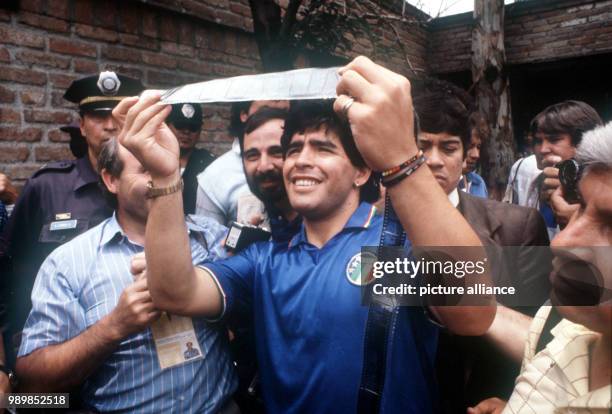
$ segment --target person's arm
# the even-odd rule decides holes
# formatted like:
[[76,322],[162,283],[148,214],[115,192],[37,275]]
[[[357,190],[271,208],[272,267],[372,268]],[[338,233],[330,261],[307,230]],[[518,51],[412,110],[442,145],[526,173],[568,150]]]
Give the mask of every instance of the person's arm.
[[[399,165],[416,154],[418,150],[414,136],[413,111],[410,84],[406,78],[375,64],[365,57],[359,57],[340,70],[341,78],[337,88],[338,96],[334,105],[337,112],[342,114],[349,95],[356,99],[348,111],[348,116],[356,143],[368,166],[375,171],[382,171]],[[387,190],[397,214],[413,245],[418,246],[482,246],[477,236],[458,210],[453,207],[428,168],[422,166],[413,175]],[[480,335],[485,333],[492,321],[495,314],[494,297],[482,296],[483,302],[489,306],[431,306],[432,311],[449,330],[460,335]],[[482,277],[468,279],[465,283],[490,283],[490,278],[487,274]]]
[[83,383],[88,376],[92,374],[117,347],[123,339],[142,330],[159,317],[159,313],[154,307],[147,286],[147,280],[142,277],[124,290],[114,310],[84,331],[71,338],[59,343],[62,337],[67,338],[77,329],[77,319],[84,320],[83,312],[76,301],[67,281],[60,274],[42,273],[38,276],[48,280],[36,283],[33,293],[33,308],[25,327],[19,356],[16,363],[16,373],[20,380],[19,391],[24,392],[62,392],[69,391]]
[[[223,307],[222,295],[209,271],[193,266],[187,230],[183,213],[182,196],[181,191],[152,199],[147,221],[145,250],[146,256],[147,277],[151,294],[157,308],[181,315],[199,315],[210,318],[215,318],[220,315]],[[113,115],[121,127],[119,142],[129,150],[141,163],[150,174],[155,187],[163,188],[173,185],[180,179],[178,142],[164,121],[169,113],[170,106],[158,104],[160,96],[154,94],[136,98],[123,99],[113,111]]]
[[525,347],[532,318],[519,312],[498,304],[497,311],[493,322],[484,336],[490,342],[517,363],[521,364],[525,351]]

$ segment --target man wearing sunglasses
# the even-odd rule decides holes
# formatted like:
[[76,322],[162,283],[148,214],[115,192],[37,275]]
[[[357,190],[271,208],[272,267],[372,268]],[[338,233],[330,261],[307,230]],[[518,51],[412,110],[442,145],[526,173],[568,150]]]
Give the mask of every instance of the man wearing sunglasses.
[[176,137],[178,141],[180,149],[180,166],[184,185],[183,194],[183,205],[185,214],[194,214],[195,210],[197,190],[197,175],[203,171],[211,164],[215,157],[212,153],[204,149],[197,149],[195,146],[200,136],[202,128],[202,109],[200,104],[184,103],[172,105],[172,110],[166,121],[169,127]]

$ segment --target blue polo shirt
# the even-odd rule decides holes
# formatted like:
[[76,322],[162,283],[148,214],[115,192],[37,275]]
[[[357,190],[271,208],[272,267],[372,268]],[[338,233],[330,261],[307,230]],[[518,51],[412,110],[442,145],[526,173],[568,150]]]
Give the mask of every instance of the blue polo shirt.
[[[349,274],[362,246],[378,245],[383,219],[370,204],[362,203],[347,222],[344,228],[320,249],[309,243],[303,227],[288,243],[263,242],[252,245],[237,256],[205,265],[217,280],[224,298],[224,315],[246,308],[254,315],[257,355],[262,388],[267,411],[271,413],[348,413],[356,411],[359,385],[362,371],[363,349],[368,307],[362,305],[360,287],[352,283]],[[437,330],[420,308],[399,307],[394,313],[388,342],[385,386],[381,404],[381,413],[430,413],[436,396],[432,377],[434,356],[437,343]]]

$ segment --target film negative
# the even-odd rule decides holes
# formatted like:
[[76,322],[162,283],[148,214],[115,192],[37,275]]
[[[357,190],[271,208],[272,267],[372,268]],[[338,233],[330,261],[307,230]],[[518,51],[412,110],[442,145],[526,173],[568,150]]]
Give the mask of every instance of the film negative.
[[331,99],[336,97],[336,87],[339,81],[338,66],[328,68],[316,68],[300,69],[291,71],[249,75],[218,79],[185,85],[163,91],[161,101],[166,104],[190,103],[232,102],[262,100]]

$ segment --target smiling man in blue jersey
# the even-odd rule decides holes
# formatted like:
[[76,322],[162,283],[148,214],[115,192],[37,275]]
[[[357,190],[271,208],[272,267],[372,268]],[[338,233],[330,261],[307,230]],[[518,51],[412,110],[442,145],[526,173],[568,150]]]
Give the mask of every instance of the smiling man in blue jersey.
[[[172,412],[217,413],[227,409],[236,386],[235,375],[229,354],[225,328],[201,319],[161,315],[152,302],[145,277],[141,275],[132,276],[130,268],[133,255],[143,251],[147,218],[151,195],[147,187],[150,175],[130,152],[111,139],[104,145],[98,163],[107,190],[105,195],[116,209],[113,216],[54,251],[44,262],[37,276],[32,295],[33,306],[24,329],[16,367],[21,392],[67,392],[80,388],[79,396],[86,408],[98,412]],[[220,243],[225,234],[225,228],[209,219],[190,216],[188,254],[197,263],[216,259],[225,255]],[[170,336],[162,332],[174,332],[176,337]]]
[[[361,305],[361,291],[350,271],[352,262],[358,259],[361,247],[378,244],[382,225],[380,216],[375,214],[368,193],[376,188],[371,179],[372,171],[394,170],[396,166],[413,165],[412,174],[404,167],[392,175],[396,183],[387,185],[387,192],[412,244],[424,246],[481,246],[477,236],[449,201],[418,154],[414,138],[409,80],[361,57],[340,70],[339,97],[332,103],[291,107],[282,140],[285,157],[283,177],[291,206],[304,218],[301,230],[289,243],[260,242],[228,260],[193,267],[179,193],[170,193],[179,178],[176,141],[162,122],[169,112],[156,95],[124,100],[113,114],[124,121],[120,141],[149,169],[154,187],[168,193],[153,200],[147,225],[147,276],[152,298],[158,308],[183,314],[220,318],[249,306],[255,316],[256,345],[265,405],[269,413],[357,412],[368,307]],[[395,308],[386,349],[384,388],[378,406],[381,412],[433,413],[436,395],[431,374],[438,329],[421,308]],[[492,298],[483,296],[485,307],[428,307],[432,316],[452,331],[466,336],[485,333],[495,314]]]

